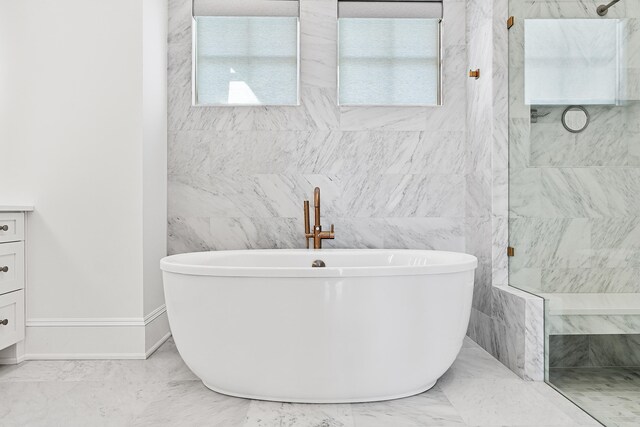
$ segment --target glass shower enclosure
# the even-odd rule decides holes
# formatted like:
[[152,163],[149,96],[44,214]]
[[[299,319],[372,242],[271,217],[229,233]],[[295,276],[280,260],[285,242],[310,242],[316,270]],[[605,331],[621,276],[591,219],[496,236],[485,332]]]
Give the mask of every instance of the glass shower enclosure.
[[545,299],[545,380],[603,424],[609,426],[640,425],[640,101],[640,0],[621,0],[606,8],[607,0],[509,0],[509,14],[515,18],[509,36],[509,244],[514,249],[509,261],[509,284]]

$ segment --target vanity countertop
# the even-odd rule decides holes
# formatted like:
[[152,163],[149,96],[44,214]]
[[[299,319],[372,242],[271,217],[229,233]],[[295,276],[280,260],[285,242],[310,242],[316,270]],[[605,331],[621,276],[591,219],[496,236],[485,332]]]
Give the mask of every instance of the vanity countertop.
[[0,204],[0,212],[30,212],[34,210],[34,206],[28,205],[4,205]]

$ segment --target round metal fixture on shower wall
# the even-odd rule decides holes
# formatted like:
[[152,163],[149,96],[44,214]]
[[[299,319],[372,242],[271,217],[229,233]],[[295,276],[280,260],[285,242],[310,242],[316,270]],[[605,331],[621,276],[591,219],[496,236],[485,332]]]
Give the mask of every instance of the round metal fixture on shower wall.
[[621,0],[614,0],[609,3],[605,5],[605,4],[598,6],[596,10],[598,15],[600,16],[604,16],[608,13],[608,9],[620,1]]
[[583,131],[588,127],[590,120],[590,116],[588,112],[584,107],[580,106],[568,106],[564,111],[562,115],[562,124],[566,130],[572,133],[579,133]]

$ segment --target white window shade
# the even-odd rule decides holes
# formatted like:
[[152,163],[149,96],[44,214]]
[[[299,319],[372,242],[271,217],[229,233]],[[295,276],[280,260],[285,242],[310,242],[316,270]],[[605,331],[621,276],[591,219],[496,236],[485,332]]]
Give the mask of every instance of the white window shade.
[[194,105],[298,105],[299,59],[299,39],[298,2],[287,0],[194,0],[193,7],[195,27],[194,36]]
[[[440,105],[440,15],[442,11],[440,2],[342,2],[338,5],[353,4],[353,9],[339,9],[339,92],[338,96],[340,105],[394,105],[403,106]],[[439,6],[434,19],[429,9],[412,8],[417,5]],[[383,3],[395,5],[396,9],[392,10],[379,8]]]
[[299,17],[299,2],[296,0],[193,0],[193,16],[251,16],[266,17],[270,16],[291,17]]

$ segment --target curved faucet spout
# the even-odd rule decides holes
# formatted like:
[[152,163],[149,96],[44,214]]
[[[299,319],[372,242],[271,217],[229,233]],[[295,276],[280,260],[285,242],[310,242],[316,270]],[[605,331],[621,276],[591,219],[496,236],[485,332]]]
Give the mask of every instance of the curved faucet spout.
[[309,221],[309,201],[304,201],[304,211],[305,231],[306,247],[309,248],[309,239],[313,239],[314,243],[314,249],[321,249],[323,239],[334,239],[335,234],[333,223],[330,227],[330,231],[322,231],[320,208],[320,188],[316,187],[314,190],[314,206],[315,220],[313,230],[310,230]]

